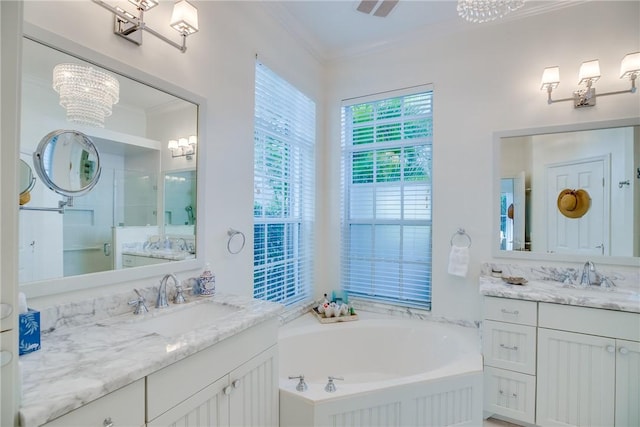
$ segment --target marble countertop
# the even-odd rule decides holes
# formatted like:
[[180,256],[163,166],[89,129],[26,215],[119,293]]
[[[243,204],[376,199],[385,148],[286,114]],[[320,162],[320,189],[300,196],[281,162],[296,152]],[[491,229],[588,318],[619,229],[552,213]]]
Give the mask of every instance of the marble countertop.
[[[266,320],[277,317],[283,310],[283,305],[249,298],[219,293],[212,297],[198,299],[188,303],[193,305],[210,302],[231,306],[238,310],[208,324],[202,323],[188,333],[169,337],[150,332],[145,332],[132,327],[130,321],[133,316],[130,312],[120,315],[122,322],[115,318],[69,327],[61,327],[42,335],[40,350],[20,357],[20,366],[22,378],[22,400],[20,410],[20,426],[32,427],[41,425],[201,350]],[[171,305],[165,312],[186,307]],[[152,317],[154,309],[149,309]]]
[[566,285],[560,282],[549,280],[530,280],[524,285],[516,285],[508,284],[500,278],[484,275],[479,278],[481,295],[490,296],[561,304],[622,311],[640,313],[640,289],[625,287],[617,287],[612,290],[603,289],[598,286],[591,286],[587,288],[582,288],[575,285]]
[[157,250],[140,250],[126,249],[128,250],[123,250],[122,254],[127,255],[155,258],[171,260],[175,261],[182,260],[191,259],[195,258],[195,255],[185,251]]

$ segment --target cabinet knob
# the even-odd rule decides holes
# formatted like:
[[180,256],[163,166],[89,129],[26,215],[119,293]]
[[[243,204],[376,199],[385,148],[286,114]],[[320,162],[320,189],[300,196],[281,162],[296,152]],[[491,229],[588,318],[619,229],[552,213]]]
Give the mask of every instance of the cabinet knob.
[[114,424],[110,417],[107,417],[103,422],[103,427],[113,427],[114,425]]
[[620,354],[621,354],[625,355],[629,353],[629,350],[625,347],[620,347],[619,350]]
[[237,388],[239,387],[241,382],[239,381],[241,380],[237,379],[232,382],[232,383],[233,388]]
[[606,351],[610,353],[614,353],[615,351],[615,347],[613,345],[610,345],[606,346]]
[[232,387],[230,386],[226,386],[225,388],[224,386],[223,393],[228,396],[229,395],[230,395],[232,391]]

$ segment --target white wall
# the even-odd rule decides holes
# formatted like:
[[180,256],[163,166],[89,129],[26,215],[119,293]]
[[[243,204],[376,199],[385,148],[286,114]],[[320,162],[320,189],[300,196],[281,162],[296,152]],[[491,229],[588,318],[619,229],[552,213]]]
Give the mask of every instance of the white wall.
[[[329,199],[321,205],[326,237],[321,243],[325,252],[323,274],[318,283],[339,284],[339,224],[340,128],[339,106],[342,99],[428,83],[434,84],[433,226],[433,314],[475,320],[481,318],[481,303],[477,281],[481,262],[492,261],[492,138],[495,131],[614,119],[640,115],[639,94],[598,98],[596,107],[577,110],[568,102],[547,105],[545,92],[539,90],[542,70],[547,66],[560,65],[562,81],[557,91],[559,97],[567,97],[574,90],[580,63],[599,57],[602,75],[596,86],[598,92],[627,89],[629,83],[618,79],[620,61],[626,53],[640,51],[640,2],[603,2],[593,1],[545,15],[479,26],[469,32],[419,39],[400,47],[372,54],[337,61],[328,68],[327,131],[325,161],[319,178]],[[450,237],[460,227],[465,228],[473,240],[470,273],[465,279],[449,276],[446,271]]]
[[[284,29],[269,16],[258,2],[193,1],[199,12],[200,31],[187,40],[188,51],[184,54],[149,34],[144,34],[143,46],[139,47],[113,34],[113,15],[91,2],[28,1],[23,4],[25,21],[107,55],[207,99],[205,121],[201,124],[206,139],[199,141],[199,147],[206,149],[206,160],[198,165],[204,169],[204,199],[201,203],[204,214],[197,219],[205,222],[207,234],[199,243],[198,250],[203,250],[217,277],[217,287],[222,291],[251,295],[253,283],[252,264],[252,249],[250,243],[239,255],[230,255],[226,249],[227,229],[231,227],[243,231],[251,243],[253,235],[253,131],[254,66],[256,54],[271,68],[317,102],[319,115],[318,140],[322,141],[323,67]],[[177,40],[179,36],[168,25],[173,2],[166,1],[145,16],[148,25]],[[137,283],[122,284],[121,288],[132,289]],[[141,285],[152,285],[152,281],[147,280]]]
[[[249,295],[252,289],[252,251],[249,247],[236,256],[226,252],[226,232],[229,226],[243,231],[252,242],[253,164],[253,92],[255,55],[318,103],[318,139],[320,146],[318,187],[317,296],[339,284],[339,231],[340,131],[339,108],[341,99],[427,83],[434,83],[434,179],[433,310],[436,315],[475,320],[480,318],[480,298],[476,289],[480,263],[491,260],[492,224],[492,137],[494,131],[613,119],[640,115],[638,94],[599,98],[597,107],[576,110],[568,103],[546,105],[546,94],[538,89],[543,67],[559,64],[562,80],[557,96],[567,97],[574,88],[580,62],[599,57],[603,76],[596,84],[598,92],[625,89],[628,83],[617,79],[620,60],[626,53],[640,50],[639,2],[589,2],[546,15],[478,26],[468,32],[425,38],[390,50],[336,61],[325,66],[319,63],[264,11],[258,2],[195,2],[199,10],[201,31],[188,39],[188,50],[184,55],[146,33],[142,48],[112,35],[112,14],[89,2],[30,2],[25,2],[25,20],[207,98],[204,140],[198,143],[206,148],[204,209],[207,234],[203,242],[207,260],[214,266],[220,290]],[[450,236],[460,227],[465,228],[472,238],[470,273],[466,279],[451,277],[445,272]],[[167,26],[170,4],[164,3],[147,16],[148,24],[173,36]]]

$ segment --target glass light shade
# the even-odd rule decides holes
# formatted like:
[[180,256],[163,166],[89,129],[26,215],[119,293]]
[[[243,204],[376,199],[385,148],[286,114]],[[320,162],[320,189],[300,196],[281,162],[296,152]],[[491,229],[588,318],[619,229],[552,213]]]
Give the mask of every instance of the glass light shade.
[[178,141],[178,147],[187,147],[189,145],[188,140],[187,138],[179,138]]
[[154,0],[129,0],[129,2],[133,4],[138,8],[144,11],[147,11],[158,5],[158,1]]
[[190,137],[189,135],[188,141],[189,145],[193,145],[192,146],[197,144],[197,136],[193,135],[191,135]]
[[554,90],[558,86],[560,81],[559,74],[559,69],[558,65],[553,67],[548,67],[544,69],[542,78],[541,83],[541,89],[545,89],[550,87]]
[[458,0],[457,9],[458,15],[462,18],[473,23],[480,23],[492,21],[503,17],[509,13],[518,9],[524,5],[525,0]]
[[178,148],[178,141],[176,140],[169,140],[168,143],[168,149],[170,150],[174,150]]
[[59,93],[60,105],[66,109],[67,120],[76,123],[99,127],[104,127],[105,118],[112,114],[112,106],[119,101],[119,81],[114,77],[107,73],[89,66],[70,63],[63,63],[55,66],[53,70],[53,89]]
[[175,3],[171,20],[170,26],[182,34],[189,35],[198,31],[198,16],[197,9],[186,0],[181,0]]
[[600,69],[598,60],[590,60],[592,61],[583,62],[580,68],[579,73],[579,83],[577,84],[582,84],[591,81],[592,83],[598,80],[600,76]]
[[620,74],[620,78],[627,78],[640,73],[640,52],[634,52],[626,55],[623,59],[621,63]]

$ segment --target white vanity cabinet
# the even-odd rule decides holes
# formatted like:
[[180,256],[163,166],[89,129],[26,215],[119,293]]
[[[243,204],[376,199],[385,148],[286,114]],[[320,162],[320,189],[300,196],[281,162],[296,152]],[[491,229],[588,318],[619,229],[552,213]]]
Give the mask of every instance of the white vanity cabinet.
[[486,413],[502,415],[516,420],[533,423],[535,419],[535,391],[537,302],[501,298],[485,297],[483,329],[483,349],[485,378],[484,383],[484,408]]
[[170,262],[170,259],[141,256],[127,254],[123,254],[122,259],[123,267],[125,268],[138,267],[142,266],[159,264],[164,263]]
[[634,313],[543,303],[539,303],[537,400],[536,424],[543,426],[583,426],[590,425],[623,427],[640,425],[640,315]]
[[278,418],[277,320],[273,319],[240,333],[194,355],[190,356],[147,377],[147,427],[183,425],[232,426],[278,426]]
[[42,426],[45,427],[83,427],[94,426],[99,427],[138,426],[143,427],[145,423],[145,382],[143,378],[137,381],[83,406]]

